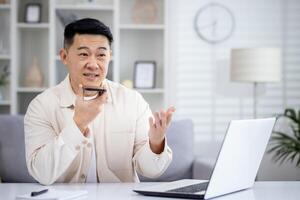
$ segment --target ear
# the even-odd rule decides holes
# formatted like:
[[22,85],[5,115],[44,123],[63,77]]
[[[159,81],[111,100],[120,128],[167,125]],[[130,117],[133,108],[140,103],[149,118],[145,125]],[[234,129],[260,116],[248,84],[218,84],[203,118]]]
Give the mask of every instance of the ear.
[[65,48],[61,48],[59,52],[60,58],[63,64],[66,65],[67,63],[67,52]]

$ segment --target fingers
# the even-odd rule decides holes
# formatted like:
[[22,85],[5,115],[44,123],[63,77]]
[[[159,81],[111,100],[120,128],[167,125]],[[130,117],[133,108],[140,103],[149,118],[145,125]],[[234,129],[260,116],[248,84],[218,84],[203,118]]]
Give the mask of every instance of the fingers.
[[103,104],[107,102],[108,98],[108,96],[107,92],[104,92],[103,94],[92,100],[99,104]]
[[79,89],[77,95],[79,98],[79,99],[83,100],[84,96],[83,92],[84,94],[83,85],[81,84],[79,84]]
[[168,127],[168,125],[169,125],[172,119],[172,116],[175,111],[175,107],[174,106],[170,106],[172,107],[169,107],[166,113],[168,113],[165,115],[167,115],[166,119],[167,117],[167,122],[166,122]]
[[150,129],[154,129],[155,127],[154,121],[152,117],[149,117],[149,121]]
[[155,128],[165,129],[167,126],[167,118],[166,111],[165,113],[162,109],[160,112],[156,112],[154,113],[154,117],[155,121],[153,123],[153,119],[152,119],[151,123],[152,122]]
[[168,127],[172,119],[172,113],[168,115],[167,118],[167,125]]
[[160,118],[158,112],[156,112],[154,113],[155,123],[155,127],[157,128],[161,127],[160,122]]
[[167,124],[167,114],[163,111],[161,109],[160,114],[161,120],[160,118],[161,122],[161,126],[164,130],[166,128]]
[[176,111],[174,110],[176,110],[174,106],[172,106],[168,108],[166,112],[168,113],[172,113]]
[[152,123],[153,123],[155,128],[159,128],[166,129],[169,125],[172,119],[172,116],[175,111],[175,107],[173,106],[172,106],[168,108],[166,112],[165,113],[162,109],[160,112],[155,112],[154,115],[155,122],[154,123],[152,118]]

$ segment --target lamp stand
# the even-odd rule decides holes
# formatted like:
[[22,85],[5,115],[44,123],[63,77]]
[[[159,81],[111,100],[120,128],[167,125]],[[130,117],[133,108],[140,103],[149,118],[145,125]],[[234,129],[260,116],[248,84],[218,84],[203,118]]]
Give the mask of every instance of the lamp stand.
[[253,118],[256,119],[257,117],[257,90],[258,82],[254,82],[253,93]]

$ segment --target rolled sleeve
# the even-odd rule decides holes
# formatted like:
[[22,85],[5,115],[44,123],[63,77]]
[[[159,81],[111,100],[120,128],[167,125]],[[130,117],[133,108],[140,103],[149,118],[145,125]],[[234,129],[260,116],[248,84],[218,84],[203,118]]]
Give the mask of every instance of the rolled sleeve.
[[160,176],[168,167],[171,162],[172,158],[172,151],[167,144],[167,140],[165,138],[165,142],[164,149],[160,154],[153,153],[150,147],[149,138],[146,143],[144,145],[136,154],[133,160],[137,171],[142,175],[149,178],[156,178]]
[[80,130],[76,124],[73,119],[69,121],[67,126],[63,129],[60,135],[61,138],[63,143],[67,145],[75,151],[78,146],[82,145],[82,142],[86,141],[86,143],[91,142],[91,138],[89,137],[85,137]]

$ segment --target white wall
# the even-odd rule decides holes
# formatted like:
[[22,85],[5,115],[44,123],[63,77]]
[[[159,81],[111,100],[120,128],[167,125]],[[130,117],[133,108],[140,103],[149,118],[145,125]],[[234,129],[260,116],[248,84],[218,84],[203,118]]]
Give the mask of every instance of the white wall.
[[[282,81],[280,83],[260,85],[257,113],[259,117],[271,116],[283,112],[284,108],[289,107],[300,108],[300,0],[254,0],[248,1],[242,0],[171,0],[170,5],[169,39],[170,49],[170,81],[168,86],[171,95],[169,102],[177,106],[176,118],[192,118],[195,125],[195,154],[204,157],[216,157],[229,121],[233,119],[251,118],[253,114],[252,85],[248,83],[230,83],[229,78],[229,57],[231,48],[248,47],[282,47],[283,57]],[[228,40],[220,44],[210,45],[198,38],[193,28],[193,20],[198,9],[209,2],[218,2],[226,6],[235,14],[236,28],[232,37]],[[263,180],[300,180],[300,170],[291,165],[284,165],[280,167],[272,163],[268,154],[262,163],[259,178]]]

